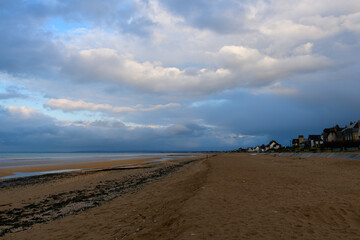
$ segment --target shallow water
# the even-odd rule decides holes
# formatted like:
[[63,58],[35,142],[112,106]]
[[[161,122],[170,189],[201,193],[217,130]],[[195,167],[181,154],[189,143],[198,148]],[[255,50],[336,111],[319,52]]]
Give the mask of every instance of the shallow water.
[[[6,170],[7,168],[20,167],[29,167],[51,165],[58,165],[76,163],[87,163],[104,161],[127,160],[152,158],[152,160],[146,162],[156,162],[172,160],[177,158],[186,157],[194,157],[202,154],[200,153],[27,153],[21,153],[19,154],[0,154],[0,170]],[[1,180],[22,177],[27,177],[40,175],[66,172],[82,170],[83,169],[60,169],[60,170],[37,172],[10,172],[14,175],[0,177]],[[133,164],[126,164],[115,166],[113,167],[121,167],[135,165]]]
[[86,163],[102,161],[127,160],[136,159],[158,158],[162,158],[166,157],[173,158],[183,156],[196,156],[196,153],[5,153],[0,153],[0,169],[16,167],[40,166],[49,165],[56,165],[76,163]]
[[65,172],[78,171],[82,169],[64,169],[62,170],[45,171],[41,172],[14,172],[14,174],[9,176],[1,177],[0,179],[9,179],[13,178],[26,177],[42,175],[48,174],[61,173]]

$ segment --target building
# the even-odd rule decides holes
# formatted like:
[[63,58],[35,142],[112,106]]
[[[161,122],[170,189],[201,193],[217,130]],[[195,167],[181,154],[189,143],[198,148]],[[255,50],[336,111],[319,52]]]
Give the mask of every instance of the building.
[[359,130],[360,120],[358,121],[353,123],[351,122],[349,127],[346,128],[342,130],[342,136],[344,141],[354,141],[359,140]]
[[273,140],[267,145],[267,149],[270,150],[277,150],[281,148],[282,146],[274,140]]
[[299,135],[299,146],[300,148],[304,148],[309,147],[309,143],[308,139],[305,139],[303,135]]
[[299,139],[292,139],[292,143],[293,147],[298,147],[299,145]]
[[316,147],[321,147],[319,146],[323,144],[323,136],[321,135],[309,135],[308,140],[311,148]]
[[329,128],[325,128],[323,131],[323,138],[324,142],[332,142],[341,141],[343,140],[343,136],[342,132],[343,128],[340,128],[339,125],[334,126],[336,127]]
[[303,135],[299,135],[298,137],[299,143],[300,146],[304,141],[304,136]]

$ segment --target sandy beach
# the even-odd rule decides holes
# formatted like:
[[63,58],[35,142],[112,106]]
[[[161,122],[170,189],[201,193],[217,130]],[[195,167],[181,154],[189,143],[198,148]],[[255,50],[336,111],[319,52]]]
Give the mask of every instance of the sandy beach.
[[214,156],[142,164],[126,168],[100,168],[92,171],[64,173],[30,178],[26,181],[2,182],[0,190],[0,229],[3,239],[360,239],[360,161],[311,157],[281,156],[241,154],[218,154]]

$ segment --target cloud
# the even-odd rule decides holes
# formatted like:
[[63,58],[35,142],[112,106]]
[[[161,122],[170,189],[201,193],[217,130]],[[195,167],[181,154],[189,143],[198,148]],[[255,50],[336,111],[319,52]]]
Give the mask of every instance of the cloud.
[[[191,71],[185,69],[180,69],[176,67],[164,67],[161,63],[155,62],[139,62],[127,55],[121,55],[112,49],[93,49],[80,51],[78,55],[72,56],[67,67],[63,70],[68,75],[74,76],[81,82],[93,81],[106,82],[129,85],[137,89],[153,92],[183,92],[189,94],[209,94],[221,91],[235,87],[255,87],[267,85],[273,81],[298,74],[302,74],[316,71],[332,67],[332,61],[323,56],[305,54],[301,55],[278,58],[263,54],[257,49],[234,45],[232,46],[224,46],[217,52],[212,54],[213,58],[219,65],[217,69],[205,68],[197,69],[192,67]],[[307,45],[305,50],[311,50],[311,46]]]
[[8,92],[0,93],[0,100],[10,99],[14,99],[17,98],[24,99],[28,97],[28,96],[25,95],[16,91],[6,91]]
[[298,94],[299,93],[297,89],[295,88],[283,87],[281,82],[275,82],[274,84],[258,89],[252,91],[253,94],[259,94],[264,93],[277,95],[290,96],[294,96]]
[[301,74],[308,73],[328,68],[334,65],[332,61],[326,57],[314,55],[302,55],[279,58],[274,57],[260,53],[258,50],[241,46],[224,46],[219,50],[219,55],[223,62],[224,66],[230,68],[237,77],[242,78],[243,81],[240,80],[241,85],[254,86],[264,86],[276,80]]
[[61,121],[61,124],[59,125],[66,127],[72,126],[90,128],[94,127],[97,128],[102,128],[119,129],[128,127],[121,121],[117,121],[111,120],[113,121],[107,120],[97,120],[95,121]]
[[309,42],[307,43],[297,47],[294,49],[294,53],[297,55],[308,55],[312,53],[312,50],[314,46],[314,43]]
[[164,67],[161,63],[155,62],[138,62],[133,60],[131,56],[123,55],[118,54],[114,49],[91,49],[81,51],[70,59],[68,64],[64,71],[69,75],[75,76],[79,81],[87,81],[90,79],[98,81],[106,81],[116,83],[124,83],[137,88],[155,92],[165,92],[169,91],[173,92],[186,91],[200,92],[204,90],[210,89],[215,92],[219,85],[218,80],[226,77],[230,73],[226,70],[221,68],[216,70],[206,69],[198,69],[196,75],[192,74],[188,74],[186,70],[182,70],[176,67]]
[[224,2],[218,1],[207,1],[203,0],[193,1],[183,1],[179,0],[171,1],[165,1],[161,0],[160,3],[168,10],[175,15],[180,16],[190,25],[197,28],[202,29],[208,29],[216,32],[222,34],[231,34],[235,32],[240,32],[243,28],[244,17],[245,13],[244,6],[245,4],[238,1],[229,0]]
[[355,32],[359,34],[360,32],[360,12],[352,14],[342,17],[342,26],[345,27],[346,30]]
[[101,112],[111,112],[115,113],[128,112],[142,112],[153,111],[161,109],[178,107],[181,104],[174,103],[170,103],[162,105],[162,104],[157,105],[148,107],[143,107],[142,105],[138,105],[131,107],[115,107],[108,104],[98,104],[82,101],[84,100],[75,101],[67,99],[51,99],[45,103],[44,106],[53,110],[58,109],[62,110],[64,112],[84,111]]
[[[256,2],[220,1],[211,2],[205,1],[188,2],[180,1],[157,1],[106,1],[102,4],[92,1],[39,2],[20,8],[15,3],[4,7],[13,9],[13,15],[2,15],[2,19],[10,24],[3,24],[4,31],[9,33],[8,37],[1,40],[4,52],[0,58],[0,69],[7,72],[45,77],[45,79],[58,79],[59,73],[63,73],[60,82],[73,80],[87,84],[96,83],[111,84],[118,87],[129,86],[133,89],[153,93],[168,93],[182,95],[207,95],[235,88],[254,88],[263,87],[283,79],[332,67],[332,60],[316,50],[317,41],[331,37],[346,31],[358,33],[358,18],[357,5],[352,1],[343,5],[320,1],[313,7],[317,10],[309,9],[307,0],[297,2],[294,9],[285,1]],[[54,18],[63,20],[63,24],[74,22],[89,23],[85,32],[96,34],[87,40],[85,35],[70,31],[60,33],[41,28]],[[100,29],[108,29],[102,35],[99,39]],[[15,47],[11,44],[14,40],[20,44]],[[46,81],[55,88],[57,83]],[[27,26],[23,33],[22,22]],[[132,32],[140,38],[131,37]],[[168,20],[181,18],[177,21]],[[127,41],[121,39],[132,39]],[[173,54],[163,54],[169,52]]]
[[0,108],[0,152],[60,152],[83,151],[173,151],[196,150],[209,150],[209,144],[212,146],[224,146],[224,143],[213,137],[212,133],[204,126],[194,123],[188,123],[159,127],[155,127],[151,125],[145,125],[131,126],[115,120],[79,121],[58,121],[41,113],[33,109],[24,107],[18,107]]
[[199,137],[203,135],[207,129],[206,127],[199,125],[195,123],[188,123],[184,125],[174,125],[167,128],[167,134],[168,132],[171,136],[188,137]]
[[10,105],[8,108],[8,110],[10,114],[20,118],[31,118],[35,116],[40,115],[40,113],[33,108],[29,108],[25,106],[17,107],[19,106],[14,106]]

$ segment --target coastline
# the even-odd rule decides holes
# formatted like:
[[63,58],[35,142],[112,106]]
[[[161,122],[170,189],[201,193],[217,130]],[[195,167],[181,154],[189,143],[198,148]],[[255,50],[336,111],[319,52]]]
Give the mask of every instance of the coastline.
[[115,167],[115,166],[139,164],[154,160],[157,158],[149,158],[147,159],[143,159],[121,160],[103,161],[99,160],[98,162],[90,162],[88,163],[84,162],[80,163],[64,164],[37,166],[16,167],[0,169],[0,177],[10,176],[14,173],[31,173],[38,172],[55,171],[68,170],[77,169],[74,171],[81,171],[93,169],[108,168]]
[[[108,168],[120,166],[132,165],[145,163],[153,161],[163,161],[186,157],[191,157],[193,156],[180,155],[172,155],[175,153],[169,153],[169,155],[164,155],[162,156],[155,153],[153,156],[144,157],[140,157],[134,158],[133,156],[126,158],[126,156],[116,157],[115,155],[112,160],[108,158],[84,159],[74,159],[70,164],[69,160],[61,162],[62,161],[43,161],[42,164],[38,164],[38,161],[34,160],[32,161],[36,164],[23,166],[14,166],[0,167],[0,181],[5,177],[10,178],[14,176],[18,173],[19,177],[24,176],[31,176],[52,173],[70,171],[83,171],[93,169],[104,168]],[[195,154],[194,156],[202,155],[200,154]],[[21,173],[31,173],[29,174],[23,174]]]

